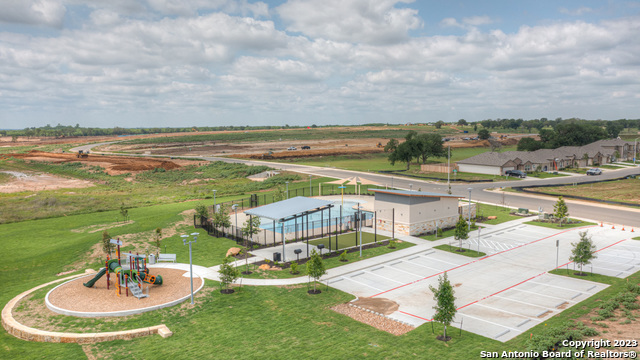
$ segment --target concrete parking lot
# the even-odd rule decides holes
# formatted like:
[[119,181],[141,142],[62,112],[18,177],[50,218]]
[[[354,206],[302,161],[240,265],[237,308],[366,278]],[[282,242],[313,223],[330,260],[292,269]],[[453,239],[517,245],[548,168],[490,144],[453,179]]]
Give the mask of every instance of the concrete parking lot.
[[579,241],[579,231],[588,231],[598,249],[598,259],[583,270],[613,276],[624,277],[640,269],[640,242],[629,239],[634,235],[620,230],[594,226],[583,228],[556,230],[517,223],[508,223],[483,232],[478,240],[476,232],[471,233],[467,246],[488,253],[486,257],[475,259],[434,249],[428,249],[395,260],[382,263],[329,279],[329,285],[361,297],[382,297],[395,301],[401,306],[391,317],[417,326],[432,320],[434,300],[428,285],[437,286],[438,277],[446,271],[455,290],[456,304],[459,309],[455,325],[472,332],[501,341],[509,340],[554,315],[604,289],[608,285],[546,273],[558,266],[574,267],[568,260],[572,247],[570,243]]

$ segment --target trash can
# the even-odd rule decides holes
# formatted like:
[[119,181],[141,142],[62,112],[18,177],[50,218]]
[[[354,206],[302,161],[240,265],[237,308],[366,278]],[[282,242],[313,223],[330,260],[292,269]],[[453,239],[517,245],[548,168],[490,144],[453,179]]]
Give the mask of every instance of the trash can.
[[149,264],[151,265],[156,264],[156,258],[154,254],[150,254],[149,257]]
[[279,252],[274,252],[273,255],[273,261],[276,262],[276,261],[280,262],[281,260],[281,253]]

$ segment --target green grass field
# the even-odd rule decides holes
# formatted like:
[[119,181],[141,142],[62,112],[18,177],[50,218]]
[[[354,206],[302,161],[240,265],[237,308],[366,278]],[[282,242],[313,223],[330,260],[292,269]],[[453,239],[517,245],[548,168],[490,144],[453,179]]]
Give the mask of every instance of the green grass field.
[[640,178],[634,179],[627,179],[597,183],[572,186],[564,186],[540,188],[539,190],[551,195],[564,195],[585,196],[596,199],[605,200],[609,200],[632,203],[640,204]]

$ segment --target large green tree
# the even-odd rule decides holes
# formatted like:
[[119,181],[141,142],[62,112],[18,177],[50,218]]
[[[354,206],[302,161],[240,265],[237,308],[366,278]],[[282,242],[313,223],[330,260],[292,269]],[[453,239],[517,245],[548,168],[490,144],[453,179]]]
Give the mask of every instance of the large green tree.
[[482,129],[478,131],[478,138],[482,140],[486,140],[490,138],[490,134],[489,130],[485,129]]
[[414,158],[418,156],[418,148],[416,139],[412,139],[404,142],[399,145],[394,152],[389,155],[388,159],[393,166],[397,162],[405,162],[407,165],[407,169],[409,171],[411,162]]
[[590,236],[588,236],[588,232],[584,231],[579,233],[580,239],[577,243],[572,243],[573,248],[572,250],[572,254],[569,259],[580,266],[580,275],[584,274],[583,273],[583,266],[590,264],[593,259],[597,258],[596,250],[596,246],[594,245]]
[[430,157],[443,157],[447,156],[447,152],[443,145],[443,141],[441,136],[437,134],[433,133],[426,133],[418,135],[415,139],[416,143],[416,149],[417,157],[421,159],[423,164],[426,164],[427,159]]
[[397,139],[391,138],[387,143],[384,148],[384,152],[387,153],[395,151],[398,146],[399,143]]
[[456,298],[455,297],[453,288],[449,280],[446,271],[443,276],[439,276],[438,281],[438,288],[434,288],[433,286],[429,286],[434,295],[434,299],[437,304],[433,307],[436,311],[432,320],[442,323],[444,326],[444,335],[442,340],[447,341],[448,339],[446,333],[447,326],[449,326],[455,317],[457,310],[455,303]]
[[534,139],[529,137],[525,137],[525,138],[520,139],[517,146],[517,150],[520,151],[534,151],[542,148],[543,147],[543,143]]

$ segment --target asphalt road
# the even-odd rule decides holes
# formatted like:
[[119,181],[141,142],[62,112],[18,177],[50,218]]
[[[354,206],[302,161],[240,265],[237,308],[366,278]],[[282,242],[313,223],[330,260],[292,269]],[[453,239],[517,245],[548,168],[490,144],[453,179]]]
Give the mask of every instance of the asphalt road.
[[[541,208],[547,212],[553,212],[553,205],[557,199],[552,197],[545,197],[514,193],[485,191],[492,188],[533,185],[556,184],[577,184],[588,181],[612,179],[633,175],[640,175],[640,167],[617,170],[605,170],[602,175],[596,176],[579,175],[544,179],[531,179],[484,183],[460,184],[451,185],[452,194],[468,198],[470,188],[472,200],[534,210]],[[440,193],[446,193],[448,189],[447,184],[437,184],[416,179],[380,174],[293,164],[269,162],[218,157],[202,157],[203,160],[218,161],[251,165],[265,165],[273,168],[335,178],[345,178],[357,176],[396,188],[419,190]],[[618,206],[608,205],[592,202],[567,200],[570,216],[588,219],[640,228],[640,209]],[[92,148],[118,141],[113,141],[76,147],[70,151],[84,150],[93,152]]]

